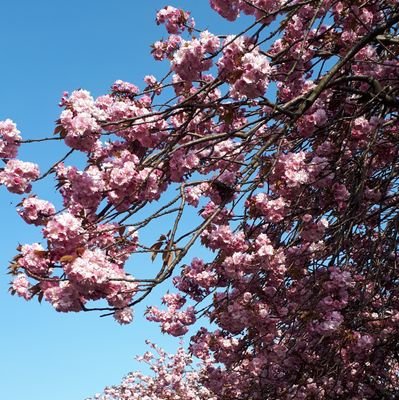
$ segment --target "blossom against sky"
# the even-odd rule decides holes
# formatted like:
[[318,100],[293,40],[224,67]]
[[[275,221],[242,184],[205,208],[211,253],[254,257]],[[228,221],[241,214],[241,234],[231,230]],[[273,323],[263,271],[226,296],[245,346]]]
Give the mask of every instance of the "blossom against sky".
[[[166,5],[165,1],[138,2],[131,0],[107,1],[103,0],[71,1],[66,2],[45,0],[34,2],[27,0],[1,2],[0,11],[3,16],[0,28],[0,48],[3,55],[0,67],[0,120],[13,119],[24,138],[43,138],[51,135],[61,111],[58,105],[63,92],[85,87],[95,95],[107,92],[114,81],[120,79],[144,86],[143,77],[149,73],[159,77],[167,70],[168,63],[155,62],[150,52],[150,45],[166,34],[155,22],[156,11]],[[2,232],[2,251],[0,255],[0,297],[2,314],[0,375],[2,379],[2,398],[17,400],[61,400],[82,399],[102,389],[105,385],[119,382],[121,376],[138,366],[133,359],[134,355],[143,353],[146,349],[144,342],[147,337],[168,349],[177,345],[160,334],[158,326],[141,318],[145,306],[138,306],[135,311],[136,322],[128,326],[120,326],[111,318],[99,318],[98,314],[58,314],[47,304],[29,303],[8,294],[9,277],[6,269],[19,243],[32,243],[40,238],[36,228],[28,229],[15,210],[18,197],[0,189]],[[207,1],[199,2],[174,1],[173,5],[191,9],[200,28],[214,29],[218,33],[228,33],[228,23],[210,11]],[[65,149],[47,144],[42,146],[32,145],[20,150],[21,159],[29,161],[40,159],[42,171],[64,154]],[[46,199],[54,197],[54,188],[39,183],[39,189]],[[162,290],[152,296],[153,302],[162,294]]]

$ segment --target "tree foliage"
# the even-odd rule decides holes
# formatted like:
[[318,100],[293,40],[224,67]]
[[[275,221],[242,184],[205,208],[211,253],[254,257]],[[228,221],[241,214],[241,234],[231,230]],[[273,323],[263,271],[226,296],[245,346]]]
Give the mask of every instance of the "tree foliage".
[[[397,0],[210,0],[211,7],[230,22],[245,13],[254,19],[246,29],[233,35],[219,35],[197,28],[189,12],[169,6],[157,12],[156,23],[165,25],[169,37],[152,45],[153,58],[170,62],[170,71],[162,80],[148,74],[141,89],[129,82],[116,81],[109,93],[94,99],[87,90],[78,90],[61,98],[62,110],[52,140],[62,140],[70,149],[64,158],[40,176],[37,164],[17,160],[18,147],[38,140],[23,140],[12,120],[0,122],[0,154],[5,164],[0,173],[0,183],[15,194],[29,193],[36,179],[54,179],[64,202],[62,210],[32,194],[20,201],[19,215],[28,223],[42,227],[42,242],[22,245],[9,269],[14,276],[10,291],[27,299],[44,299],[60,312],[100,310],[113,315],[119,323],[131,323],[133,306],[146,298],[157,285],[172,277],[177,292],[163,296],[164,309],[149,306],[146,318],[159,323],[162,331],[175,336],[184,335],[201,316],[207,322],[190,339],[189,353],[181,349],[170,358],[157,347],[158,359],[148,353],[142,360],[153,364],[154,377],[133,373],[118,386],[106,389],[103,399],[239,399],[394,399],[399,390],[399,350],[397,342],[399,324],[398,215],[399,4]],[[148,253],[148,262],[155,261],[160,267],[154,275],[137,278],[129,270],[137,253]],[[197,242],[214,255],[208,263],[189,252]],[[80,153],[85,160],[83,169],[67,163],[71,153]],[[189,371],[192,358],[199,360],[199,366]],[[96,300],[106,300],[107,306],[91,305]]]

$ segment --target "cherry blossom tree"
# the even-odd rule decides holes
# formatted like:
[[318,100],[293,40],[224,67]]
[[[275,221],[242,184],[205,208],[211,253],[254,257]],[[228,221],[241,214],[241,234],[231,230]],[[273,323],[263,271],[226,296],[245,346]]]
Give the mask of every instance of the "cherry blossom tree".
[[[28,300],[46,300],[59,312],[101,311],[123,324],[132,322],[134,305],[145,300],[155,287],[172,278],[176,290],[163,296],[164,308],[148,306],[147,318],[160,324],[161,331],[177,337],[190,333],[189,348],[170,356],[156,346],[140,359],[152,366],[153,376],[134,373],[96,398],[107,399],[239,400],[282,399],[395,399],[399,391],[399,249],[399,170],[398,155],[399,133],[399,4],[397,0],[210,0],[211,8],[232,23],[243,14],[253,17],[247,29],[227,36],[198,28],[189,12],[168,6],[156,13],[156,23],[165,27],[169,37],[152,44],[153,57],[170,64],[170,71],[162,80],[148,74],[141,86],[117,80],[108,94],[95,98],[82,89],[64,95],[60,103],[62,110],[52,138],[24,140],[12,120],[0,122],[1,183],[11,192],[24,196],[17,210],[26,223],[41,227],[42,237],[37,243],[21,245],[10,266],[11,292]],[[64,158],[40,174],[38,165],[17,159],[19,146],[42,140],[62,141],[69,148]],[[40,179],[54,179],[64,205],[58,207],[32,193],[32,183]],[[137,254],[143,253],[160,268],[152,275],[139,277],[132,273]],[[208,262],[190,252],[199,243],[213,256]],[[80,154],[84,168],[68,164],[71,153]]]

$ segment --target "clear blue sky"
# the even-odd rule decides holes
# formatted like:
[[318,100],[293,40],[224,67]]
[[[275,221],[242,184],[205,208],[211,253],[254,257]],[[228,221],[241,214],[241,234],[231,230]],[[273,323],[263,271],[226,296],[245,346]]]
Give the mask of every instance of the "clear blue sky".
[[[150,73],[160,77],[167,65],[154,62],[149,54],[150,44],[166,34],[164,30],[154,24],[155,11],[166,5],[167,1],[105,0],[6,0],[0,2],[1,23],[0,28],[0,119],[10,118],[14,120],[25,138],[36,138],[50,135],[60,111],[57,105],[63,91],[85,88],[96,96],[107,92],[110,85],[118,78],[142,85],[143,76]],[[177,342],[161,335],[156,325],[148,323],[141,316],[144,306],[136,308],[136,322],[128,326],[120,326],[111,318],[100,318],[96,313],[58,314],[46,303],[27,302],[7,294],[9,278],[5,270],[19,243],[29,243],[39,240],[39,233],[22,222],[14,211],[19,198],[9,194],[0,187],[1,250],[0,255],[0,301],[2,313],[0,323],[0,375],[1,379],[0,398],[14,400],[68,400],[81,399],[100,391],[107,384],[118,383],[124,374],[138,367],[132,357],[145,351],[144,340],[148,338],[172,350]],[[222,34],[229,33],[229,25],[209,9],[207,0],[191,1],[171,1],[170,4],[192,10],[198,26]],[[56,161],[60,152],[49,145],[32,145],[21,152],[21,160],[32,161],[40,159],[42,168]],[[40,195],[45,198],[54,196],[52,184],[40,184]],[[154,294],[150,302],[156,302],[162,290]]]

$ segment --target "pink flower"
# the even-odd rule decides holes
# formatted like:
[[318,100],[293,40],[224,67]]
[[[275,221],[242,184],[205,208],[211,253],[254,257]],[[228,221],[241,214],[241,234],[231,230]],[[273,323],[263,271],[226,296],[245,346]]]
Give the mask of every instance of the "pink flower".
[[121,324],[122,325],[131,323],[133,320],[133,310],[129,307],[125,307],[124,309],[118,310],[115,311],[114,316],[115,320]]
[[10,119],[6,119],[5,121],[0,121],[0,158],[16,158],[19,145],[19,141],[21,140],[20,131],[16,128],[16,124]]
[[334,183],[332,188],[333,192],[334,199],[338,204],[338,209],[340,210],[345,209],[346,205],[346,201],[348,200],[350,196],[350,192],[349,192],[344,184],[341,184],[337,182],[335,183]]
[[21,204],[22,208],[17,210],[19,214],[28,224],[41,225],[45,224],[50,216],[54,215],[56,211],[54,206],[50,202],[43,200],[39,199],[34,196],[27,198],[23,200]]
[[12,282],[11,288],[18,296],[22,297],[26,300],[28,300],[32,297],[32,293],[29,290],[31,286],[31,285],[28,280],[26,275],[22,273],[21,273],[16,276]]
[[236,38],[233,36],[228,36],[224,42],[224,47],[222,56],[217,62],[220,77],[230,83],[231,87],[230,95],[236,99],[254,98],[263,95],[268,85],[269,79],[271,72],[271,68],[267,59],[264,55],[259,52],[259,48],[252,46],[250,50],[248,40],[242,37]]
[[172,55],[180,46],[182,39],[180,36],[172,34],[167,40],[161,41],[156,41],[152,46],[153,50],[151,52],[155,60],[159,61],[172,56]]
[[171,64],[171,69],[178,74],[183,81],[191,82],[200,78],[201,73],[208,70],[212,64],[212,60],[205,60],[205,56],[206,50],[202,44],[197,38],[190,41],[182,41],[180,48],[175,52]]
[[272,199],[265,193],[260,193],[251,199],[251,203],[255,209],[255,213],[263,216],[269,221],[275,223],[279,222],[284,219],[284,217],[289,206],[289,202],[282,197],[276,199]]
[[77,90],[72,93],[69,98],[65,97],[62,104],[67,108],[61,113],[60,122],[66,133],[64,140],[68,146],[87,152],[90,151],[94,144],[98,139],[102,129],[99,123],[107,119],[107,115],[101,108],[97,106],[93,98],[88,91],[82,90]]
[[205,51],[209,53],[213,53],[217,51],[220,45],[220,40],[218,37],[211,33],[207,30],[200,32],[200,41]]
[[119,277],[117,273],[118,268],[108,260],[105,252],[99,249],[92,250],[85,250],[83,254],[70,263],[69,263],[63,268],[67,274],[69,279],[77,285],[81,285],[89,290],[98,286],[103,285],[109,281],[113,277]]
[[210,0],[210,3],[211,7],[223,17],[230,21],[233,21],[238,17],[239,13],[239,7],[240,1],[238,0]]
[[328,312],[324,320],[316,325],[316,331],[323,335],[328,335],[334,333],[344,321],[344,319],[341,313],[337,311]]
[[40,173],[39,170],[38,165],[30,162],[25,162],[14,159],[10,159],[7,163],[3,171],[0,171],[0,184],[4,184],[10,192],[19,194],[26,193],[30,192],[31,188],[31,182],[39,177]]
[[51,217],[43,230],[43,236],[47,239],[52,250],[53,250],[60,256],[74,254],[76,248],[82,245],[84,241],[84,230],[82,226],[82,221],[78,218],[67,212]]
[[190,27],[194,27],[194,20],[189,18],[191,13],[186,12],[181,9],[178,9],[171,6],[167,6],[159,11],[156,16],[156,21],[158,25],[165,24],[168,33],[172,34],[176,34],[180,33],[185,30],[187,23]]
[[257,250],[257,254],[262,257],[275,255],[274,254],[274,249],[269,238],[268,238],[266,234],[261,234],[256,238],[255,243],[255,245]]
[[114,93],[123,94],[134,95],[138,93],[139,93],[139,88],[135,85],[131,83],[120,80],[116,80],[112,86],[112,89]]
[[41,288],[43,292],[45,300],[52,304],[55,309],[60,312],[70,312],[72,311],[77,312],[82,310],[82,304],[84,304],[84,299],[73,285],[66,281],[58,282],[43,281],[41,284]]
[[19,266],[25,269],[30,273],[36,275],[42,276],[46,276],[49,272],[50,262],[48,258],[47,253],[41,245],[37,243],[33,243],[32,245],[23,245],[21,248],[21,253],[17,260]]

